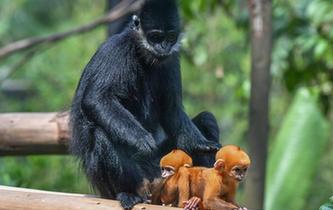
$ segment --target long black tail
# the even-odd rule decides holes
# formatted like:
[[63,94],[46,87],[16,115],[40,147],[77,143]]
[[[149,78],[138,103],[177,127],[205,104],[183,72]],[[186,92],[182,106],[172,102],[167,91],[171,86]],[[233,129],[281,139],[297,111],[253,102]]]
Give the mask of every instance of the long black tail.
[[[217,121],[213,114],[209,112],[202,112],[192,119],[192,121],[206,138],[208,140],[215,142],[219,142],[220,133]],[[199,166],[201,166],[212,167],[215,161],[215,156],[216,152],[214,152],[207,154],[208,153],[204,153],[196,154],[192,155],[194,165]]]

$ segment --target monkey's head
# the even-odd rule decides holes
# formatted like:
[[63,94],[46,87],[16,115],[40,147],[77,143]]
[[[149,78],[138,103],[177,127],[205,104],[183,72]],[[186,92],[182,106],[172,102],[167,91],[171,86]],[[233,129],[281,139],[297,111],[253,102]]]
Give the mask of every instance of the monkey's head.
[[192,158],[183,151],[178,149],[172,151],[163,157],[162,158],[160,161],[160,165],[162,176],[162,178],[167,178],[173,175],[177,172],[179,168],[183,166],[187,167],[191,167],[193,165],[192,160]]
[[147,0],[144,4],[139,14],[133,16],[133,24],[134,28],[138,33],[139,40],[141,48],[144,50],[144,55],[148,57],[149,60],[154,59],[156,63],[156,61],[160,61],[165,59],[171,55],[179,51],[180,43],[180,25],[178,9],[176,0]]
[[231,178],[232,178],[239,182],[243,180],[244,179],[251,162],[249,157],[246,152],[243,151],[240,147],[233,145],[228,145],[223,147],[217,152],[216,157],[216,161],[214,165],[214,169],[218,170]]

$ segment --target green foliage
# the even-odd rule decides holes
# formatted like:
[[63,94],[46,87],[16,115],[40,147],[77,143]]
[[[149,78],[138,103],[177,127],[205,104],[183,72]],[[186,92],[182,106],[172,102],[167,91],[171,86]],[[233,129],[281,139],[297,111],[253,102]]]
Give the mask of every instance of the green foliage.
[[332,2],[328,0],[316,0],[310,1],[306,0],[288,1],[279,1],[274,4],[274,9],[275,35],[276,41],[273,59],[273,73],[278,76],[282,77],[288,90],[293,92],[300,86],[305,85],[313,88],[320,92],[320,100],[326,114],[332,106],[333,80],[332,72],[333,66],[333,48],[331,47],[333,43],[333,16],[331,12],[333,8]]
[[321,206],[319,210],[333,210],[333,196],[331,197],[329,202]]
[[91,192],[86,182],[85,177],[78,169],[79,167],[72,157],[66,156],[51,156],[47,157],[41,156],[32,156],[27,158],[20,157],[12,158],[9,157],[0,159],[0,185],[6,185],[31,188],[46,189],[56,191],[89,193]]
[[[229,17],[224,15],[221,9],[217,9],[212,13],[208,14],[204,13],[194,21],[191,21],[185,29],[186,33],[184,41],[184,47],[185,55],[182,60],[182,71],[184,91],[184,102],[186,111],[192,115],[204,110],[212,111],[217,117],[222,130],[222,141],[226,143],[244,144],[244,135],[247,125],[246,114],[247,116],[247,106],[244,106],[244,102],[249,98],[249,79],[246,75],[249,68],[249,54],[246,48],[246,44],[243,33],[236,28],[236,26]],[[236,59],[228,59],[231,53]],[[227,36],[221,36],[221,34],[230,34]],[[212,33],[205,33],[208,31]]]
[[315,98],[305,89],[301,89],[297,94],[294,101],[289,110],[280,129],[270,153],[268,163],[266,196],[265,209],[276,210],[285,209],[302,210],[306,201],[305,199],[309,192],[315,173],[318,169],[320,158],[327,143],[329,134],[328,125],[317,106]]
[[[0,111],[5,112],[15,112],[32,111],[36,112],[65,110],[69,108],[74,91],[82,70],[99,45],[105,40],[105,32],[103,28],[87,34],[68,39],[51,47],[47,45],[29,62],[17,70],[11,79],[26,79],[32,86],[31,94],[22,98],[9,95],[3,95],[0,91]],[[0,2],[0,43],[4,43],[21,38],[37,35],[39,36],[70,29],[70,27],[78,26],[104,14],[104,0],[99,0],[90,5],[89,1],[69,1],[65,0],[53,1],[34,0],[30,1],[9,1],[5,0]],[[84,175],[79,169],[77,163],[70,156],[35,156],[31,157],[17,157],[0,158],[0,184],[49,190],[72,192],[90,193],[91,191]],[[21,55],[15,55],[0,64],[0,73],[11,66],[20,59]],[[89,12],[85,12],[89,6]]]

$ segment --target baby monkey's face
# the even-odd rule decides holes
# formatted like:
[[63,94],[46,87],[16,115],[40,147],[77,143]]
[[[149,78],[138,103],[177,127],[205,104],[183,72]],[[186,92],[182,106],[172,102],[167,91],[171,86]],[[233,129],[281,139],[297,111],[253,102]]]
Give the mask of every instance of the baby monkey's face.
[[249,166],[247,165],[236,165],[232,167],[230,172],[229,175],[230,176],[237,180],[239,182],[243,181],[243,180],[245,177]]
[[163,178],[165,179],[175,174],[175,170],[174,167],[170,166],[163,166],[165,167],[161,167],[161,172],[162,176],[161,174],[162,178]]

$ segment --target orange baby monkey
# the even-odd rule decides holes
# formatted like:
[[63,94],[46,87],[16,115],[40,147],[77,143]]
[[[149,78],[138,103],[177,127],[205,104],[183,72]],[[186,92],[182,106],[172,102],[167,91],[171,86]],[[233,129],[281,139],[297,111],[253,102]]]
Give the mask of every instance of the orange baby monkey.
[[203,199],[203,204],[205,209],[220,209],[219,206],[222,202],[218,200],[221,199],[236,206],[239,209],[245,209],[247,208],[242,208],[235,202],[235,198],[236,192],[239,182],[243,180],[249,167],[251,162],[249,156],[240,147],[233,145],[228,145],[223,147],[217,152],[216,157],[216,161],[214,165],[215,173],[215,177],[218,176],[220,181],[221,185],[213,184],[205,191]]
[[181,150],[173,150],[162,158],[160,161],[161,175],[163,179],[158,187],[154,190],[152,200],[152,204],[161,204],[174,206],[178,206],[178,187],[179,174],[178,172],[181,167],[191,167],[193,163],[192,162],[192,158],[183,151]]
[[190,166],[192,165],[192,161],[187,154],[179,150],[175,150],[170,153],[161,160],[162,175],[166,178],[161,187],[160,194],[160,199],[163,204],[171,204],[174,206],[183,207],[186,209],[203,209],[222,210],[243,209],[235,201],[235,195],[238,183],[244,179],[247,170],[250,164],[250,160],[247,154],[237,146],[229,145],[220,149],[216,156],[216,163],[214,164],[214,168],[196,167],[181,167],[185,165]]
[[[228,145],[221,148],[216,155],[216,161],[213,168],[209,169],[196,169],[196,167],[187,169],[190,179],[186,182],[186,181],[181,184],[179,190],[179,198],[181,203],[188,200],[185,204],[185,209],[193,209],[196,205],[200,209],[223,210],[240,209],[244,210],[246,209],[239,206],[235,201],[235,196],[238,185],[239,182],[243,180],[250,164],[250,158],[240,147],[232,145]],[[190,192],[189,195],[185,188],[189,185]],[[203,186],[201,189],[194,186]]]

